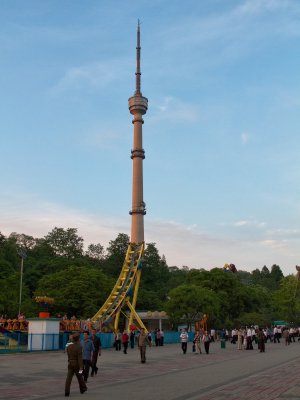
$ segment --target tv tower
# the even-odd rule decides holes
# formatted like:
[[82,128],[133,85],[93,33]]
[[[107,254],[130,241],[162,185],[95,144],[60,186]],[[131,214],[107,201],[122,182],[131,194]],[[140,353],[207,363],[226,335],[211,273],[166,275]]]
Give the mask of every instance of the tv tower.
[[146,212],[145,204],[143,198],[143,161],[145,157],[142,140],[142,126],[144,122],[142,116],[147,112],[148,104],[148,99],[142,96],[141,89],[140,55],[141,51],[140,42],[140,23],[138,20],[137,35],[136,60],[136,89],[133,96],[129,98],[128,103],[130,112],[133,116],[134,131],[133,140],[133,148],[131,151],[131,158],[133,162],[132,193],[132,208],[130,212],[132,217],[131,230],[131,236],[123,266],[119,276],[110,294],[105,302],[100,309],[91,319],[93,323],[98,323],[99,326],[107,326],[113,322],[115,331],[118,329],[121,310],[125,307],[129,309],[129,316],[128,329],[130,330],[135,320],[139,327],[147,330],[135,309],[137,301],[142,269],[142,260],[144,252],[144,216]]
[[142,126],[144,122],[142,116],[147,113],[148,103],[148,99],[141,94],[141,82],[140,59],[141,52],[140,41],[140,22],[138,19],[137,36],[136,59],[136,89],[133,96],[128,99],[130,113],[134,116],[132,122],[134,126],[133,144],[133,148],[131,151],[131,158],[133,162],[132,191],[132,208],[130,212],[132,217],[131,228],[131,243],[136,243],[136,244],[144,242],[144,216],[146,213],[145,203],[143,199],[143,161],[145,157],[145,152],[143,148],[142,135]]

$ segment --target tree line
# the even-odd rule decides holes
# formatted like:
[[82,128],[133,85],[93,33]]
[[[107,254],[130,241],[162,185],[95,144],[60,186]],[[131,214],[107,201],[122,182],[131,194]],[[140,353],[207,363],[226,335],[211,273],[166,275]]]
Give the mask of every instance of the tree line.
[[[122,268],[130,236],[120,232],[115,239],[110,241],[106,249],[99,243],[89,245],[85,251],[83,238],[79,236],[76,228],[55,228],[41,239],[24,234],[12,233],[7,237],[0,232],[0,314],[15,318],[19,307],[20,273],[21,258],[23,258],[22,312],[28,317],[37,316],[38,305],[31,300],[36,296],[49,296],[54,298],[55,302],[51,307],[51,315],[64,314],[86,319],[94,315],[107,298]],[[142,276],[136,310],[166,310],[174,325],[184,322],[190,325],[204,313],[208,315],[210,324],[217,328],[254,324],[261,325],[269,325],[275,320],[282,319],[296,324],[300,324],[300,298],[297,279],[294,275],[284,276],[280,267],[274,263],[270,269],[264,265],[261,270],[257,268],[250,272],[239,270],[235,273],[219,268],[209,270],[186,267],[168,266],[165,257],[160,255],[155,243],[146,243],[142,266]]]

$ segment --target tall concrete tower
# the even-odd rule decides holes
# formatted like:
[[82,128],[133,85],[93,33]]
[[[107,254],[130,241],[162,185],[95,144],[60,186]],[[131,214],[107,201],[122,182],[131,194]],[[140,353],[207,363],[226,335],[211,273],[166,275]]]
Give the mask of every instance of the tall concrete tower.
[[145,152],[143,148],[142,135],[143,115],[147,112],[148,104],[148,99],[142,96],[141,87],[140,54],[141,50],[140,43],[140,23],[138,22],[137,32],[136,63],[136,89],[133,96],[128,99],[130,113],[133,115],[134,134],[133,141],[133,148],[131,151],[131,158],[133,162],[132,197],[132,208],[130,212],[132,219],[130,240],[122,269],[116,283],[107,299],[98,312],[92,318],[93,323],[104,324],[109,324],[113,321],[115,332],[118,328],[121,310],[125,307],[130,310],[128,325],[130,331],[134,321],[141,328],[147,330],[135,309],[137,302],[138,292],[142,273],[141,263],[144,252],[144,216],[146,212],[145,204],[143,200],[143,161],[145,157]]
[[145,204],[143,198],[143,161],[145,157],[145,152],[143,148],[142,135],[142,126],[144,122],[142,116],[147,113],[148,103],[148,99],[142,96],[141,89],[141,82],[140,59],[141,50],[140,43],[140,24],[138,20],[137,35],[136,60],[136,89],[133,96],[128,99],[130,113],[133,115],[134,134],[133,141],[133,148],[131,151],[131,158],[133,161],[132,197],[132,208],[130,212],[132,217],[131,230],[131,243],[139,243],[144,242],[144,216],[146,212]]

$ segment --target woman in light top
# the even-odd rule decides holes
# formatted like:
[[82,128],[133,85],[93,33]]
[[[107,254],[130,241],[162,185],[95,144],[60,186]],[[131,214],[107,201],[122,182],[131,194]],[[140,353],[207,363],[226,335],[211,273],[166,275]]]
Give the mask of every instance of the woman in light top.
[[182,347],[183,354],[186,354],[187,348],[188,338],[188,334],[185,329],[183,329],[180,335],[181,349]]

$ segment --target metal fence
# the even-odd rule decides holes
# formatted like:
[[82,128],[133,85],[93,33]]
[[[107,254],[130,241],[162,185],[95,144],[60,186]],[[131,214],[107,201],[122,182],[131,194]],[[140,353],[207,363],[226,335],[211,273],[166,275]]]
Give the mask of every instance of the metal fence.
[[[67,332],[56,334],[30,334],[18,332],[19,333],[0,333],[0,353],[24,352],[31,351],[45,351],[64,350],[67,342],[68,342],[71,332]],[[112,348],[114,341],[114,333],[98,333],[97,335],[101,340],[102,348]],[[179,343],[180,339],[180,332],[164,332],[164,344]],[[189,332],[189,341],[192,341],[194,334],[195,333]],[[155,343],[154,333],[152,335],[152,343]],[[83,334],[81,334],[81,339],[83,338]]]
[[[30,334],[18,332],[16,333],[0,333],[0,353],[24,352],[31,351],[43,351],[64,350],[67,342],[68,342],[71,332],[67,332],[56,334]],[[97,335],[101,338],[102,348],[110,348],[113,346],[114,338],[114,333],[101,333]],[[83,338],[83,334],[81,334],[81,339]]]
[[23,334],[19,332],[20,333],[0,333],[0,353],[15,352],[27,351],[28,343],[28,336],[27,334]]

